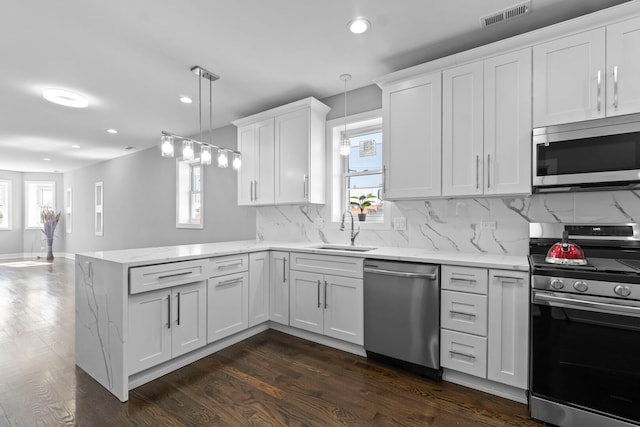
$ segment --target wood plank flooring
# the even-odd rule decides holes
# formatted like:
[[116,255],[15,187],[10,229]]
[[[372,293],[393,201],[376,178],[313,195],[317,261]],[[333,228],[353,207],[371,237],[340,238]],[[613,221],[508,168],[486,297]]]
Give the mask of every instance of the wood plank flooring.
[[18,267],[5,266],[8,261],[0,260],[0,426],[52,426],[69,425],[92,426],[194,426],[209,425],[242,426],[248,425],[295,426],[543,426],[529,418],[527,406],[450,383],[435,381],[356,356],[269,330],[131,391],[129,402],[121,403],[74,364],[74,293],[73,262],[57,258],[53,264]]

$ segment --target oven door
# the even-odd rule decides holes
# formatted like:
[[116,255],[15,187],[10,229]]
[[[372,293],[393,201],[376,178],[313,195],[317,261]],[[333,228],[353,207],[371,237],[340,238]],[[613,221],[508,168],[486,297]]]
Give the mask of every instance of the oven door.
[[531,396],[560,404],[640,424],[640,303],[637,302],[537,290],[532,290],[532,315]]

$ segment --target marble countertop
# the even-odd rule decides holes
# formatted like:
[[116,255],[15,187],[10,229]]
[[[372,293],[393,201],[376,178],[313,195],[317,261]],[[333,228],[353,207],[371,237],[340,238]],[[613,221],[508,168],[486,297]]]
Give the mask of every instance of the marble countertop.
[[80,253],[78,255],[121,264],[126,267],[132,267],[193,259],[197,259],[236,254],[270,250],[294,251],[355,257],[442,264],[527,271],[530,267],[526,255],[473,254],[469,253],[435,252],[420,248],[380,247],[365,251],[359,252],[334,249],[320,249],[321,243],[299,242],[295,243],[246,240],[203,244],[180,245],[163,247],[117,250]]

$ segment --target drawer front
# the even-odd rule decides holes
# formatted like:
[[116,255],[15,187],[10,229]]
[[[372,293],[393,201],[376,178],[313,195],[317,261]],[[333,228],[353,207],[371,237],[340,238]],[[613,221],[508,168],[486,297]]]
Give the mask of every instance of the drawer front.
[[208,261],[208,273],[209,277],[214,277],[241,272],[248,271],[248,254],[237,254],[239,255],[234,255],[211,258]]
[[479,377],[486,378],[487,368],[487,339],[483,337],[442,329],[441,334],[441,366],[454,370],[467,373]]
[[293,252],[289,255],[291,259],[290,266],[291,269],[296,270],[326,274],[358,278],[363,278],[363,259],[355,257],[298,253]]
[[446,329],[478,335],[487,337],[487,296],[483,295],[443,290],[441,293],[441,327]]
[[442,281],[441,284],[441,288],[457,291],[468,292],[487,295],[488,285],[488,270],[483,268],[464,267],[454,266],[442,265],[441,270]]
[[206,278],[205,265],[206,267],[206,260],[194,260],[192,261],[185,261],[130,268],[129,272],[130,294],[133,294],[195,282]]

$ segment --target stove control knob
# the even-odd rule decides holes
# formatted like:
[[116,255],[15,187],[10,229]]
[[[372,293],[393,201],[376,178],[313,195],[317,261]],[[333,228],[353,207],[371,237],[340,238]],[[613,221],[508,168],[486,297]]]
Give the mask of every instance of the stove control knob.
[[614,291],[616,294],[622,297],[627,297],[630,295],[631,291],[629,287],[624,285],[617,285],[616,287],[615,285]]
[[563,283],[562,279],[552,279],[550,283],[551,287],[554,289],[559,290],[563,288],[564,286],[564,281]]
[[588,290],[588,286],[586,282],[582,281],[578,281],[573,284],[574,289],[580,292],[585,292]]

